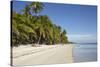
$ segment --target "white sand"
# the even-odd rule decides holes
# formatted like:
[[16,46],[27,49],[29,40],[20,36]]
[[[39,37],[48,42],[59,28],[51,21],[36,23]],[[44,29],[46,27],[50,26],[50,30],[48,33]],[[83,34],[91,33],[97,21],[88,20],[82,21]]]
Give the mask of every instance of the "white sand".
[[19,65],[18,66],[20,65],[22,66],[25,65],[31,65],[46,64],[51,64],[66,63],[72,63],[73,62],[72,51],[72,45],[68,44],[69,45],[48,45],[50,46],[42,45],[41,47],[37,47],[25,46],[21,46],[17,48],[13,48],[13,65],[15,66]]

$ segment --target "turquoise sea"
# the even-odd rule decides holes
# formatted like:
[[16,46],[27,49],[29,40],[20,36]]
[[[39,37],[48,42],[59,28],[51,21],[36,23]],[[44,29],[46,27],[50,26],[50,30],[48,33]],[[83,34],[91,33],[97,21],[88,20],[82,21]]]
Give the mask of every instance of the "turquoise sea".
[[74,62],[84,62],[97,61],[97,44],[91,44],[93,43],[90,44],[86,43],[88,44],[84,43],[86,44],[72,44],[74,45],[73,52],[73,56]]

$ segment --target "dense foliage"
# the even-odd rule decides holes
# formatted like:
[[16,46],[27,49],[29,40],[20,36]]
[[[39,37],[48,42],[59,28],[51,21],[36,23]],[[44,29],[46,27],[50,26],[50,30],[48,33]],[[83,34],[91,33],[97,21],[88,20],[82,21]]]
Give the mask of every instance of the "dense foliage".
[[12,46],[17,46],[21,44],[27,45],[28,44],[48,44],[46,45],[54,44],[58,44],[62,43],[63,44],[68,43],[68,39],[66,35],[66,31],[61,29],[61,27],[54,24],[52,22],[48,16],[46,15],[39,15],[39,14],[42,10],[43,8],[44,10],[45,5],[39,2],[33,2],[29,4],[28,4],[23,8],[22,13],[18,13],[14,11],[13,10],[12,17]]

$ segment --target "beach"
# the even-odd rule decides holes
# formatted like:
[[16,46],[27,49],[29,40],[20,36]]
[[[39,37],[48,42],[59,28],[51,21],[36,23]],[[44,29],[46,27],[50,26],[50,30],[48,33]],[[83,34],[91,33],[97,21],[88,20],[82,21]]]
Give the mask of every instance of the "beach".
[[35,65],[50,64],[58,64],[69,63],[73,63],[73,59],[72,52],[73,45],[69,44],[65,45],[59,45],[61,44],[57,45],[42,45],[38,47],[26,46],[13,47],[12,49],[12,53],[13,57],[12,58],[12,63],[13,61],[12,65],[16,66],[31,65]]

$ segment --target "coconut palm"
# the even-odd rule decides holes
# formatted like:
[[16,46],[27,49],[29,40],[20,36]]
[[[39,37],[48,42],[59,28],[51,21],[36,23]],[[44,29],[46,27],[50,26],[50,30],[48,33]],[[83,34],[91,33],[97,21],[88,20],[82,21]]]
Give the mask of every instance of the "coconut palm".
[[41,12],[44,6],[42,3],[38,2],[32,2],[30,5],[32,13],[35,14],[37,14]]
[[64,31],[61,33],[61,43],[68,43],[68,39],[66,35],[66,30],[62,30]]
[[28,18],[29,16],[30,14],[31,16],[30,7],[29,5],[26,5],[24,9],[22,11],[24,15],[24,16]]
[[64,43],[68,43],[68,39],[66,35],[67,34],[65,30],[62,31],[61,27],[56,25],[57,24],[53,24],[50,18],[46,15],[38,15],[42,10],[44,7],[44,5],[42,3],[38,2],[33,2],[29,4],[24,7],[23,11],[24,12],[20,14],[20,13],[13,12],[12,15],[12,46],[18,46],[20,44],[27,44],[31,43],[30,44],[34,43],[41,44],[55,44]]

